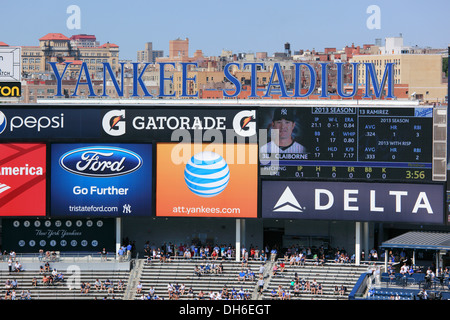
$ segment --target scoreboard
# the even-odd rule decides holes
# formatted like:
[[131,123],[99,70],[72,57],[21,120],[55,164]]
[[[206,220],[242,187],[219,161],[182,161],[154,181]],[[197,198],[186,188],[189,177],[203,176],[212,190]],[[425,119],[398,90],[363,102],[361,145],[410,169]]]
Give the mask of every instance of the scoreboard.
[[[302,152],[293,152],[289,146],[281,147],[275,151],[260,150],[260,173],[263,178],[310,179],[341,179],[397,181],[416,181],[427,182],[432,181],[433,129],[433,107],[374,107],[310,106],[293,108],[294,116],[289,121],[296,123],[292,132],[293,140],[304,147]],[[282,114],[283,110],[275,108],[260,108],[260,115],[260,137],[260,148],[265,142],[281,144],[282,131],[288,129],[277,126],[273,117],[275,113]]]

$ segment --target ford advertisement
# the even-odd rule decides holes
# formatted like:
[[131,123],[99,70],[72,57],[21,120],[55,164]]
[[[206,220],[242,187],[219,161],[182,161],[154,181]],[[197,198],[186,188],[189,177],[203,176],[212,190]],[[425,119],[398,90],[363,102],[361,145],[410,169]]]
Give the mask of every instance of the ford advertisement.
[[51,216],[83,217],[114,217],[137,216],[150,216],[152,212],[152,144],[52,144],[51,149]]

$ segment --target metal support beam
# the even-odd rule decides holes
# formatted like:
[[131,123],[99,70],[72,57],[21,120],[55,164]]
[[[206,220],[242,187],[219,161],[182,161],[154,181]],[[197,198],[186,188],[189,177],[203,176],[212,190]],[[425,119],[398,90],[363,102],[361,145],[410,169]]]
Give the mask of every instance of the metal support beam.
[[360,265],[361,257],[361,223],[359,222],[355,222],[355,264],[359,266]]

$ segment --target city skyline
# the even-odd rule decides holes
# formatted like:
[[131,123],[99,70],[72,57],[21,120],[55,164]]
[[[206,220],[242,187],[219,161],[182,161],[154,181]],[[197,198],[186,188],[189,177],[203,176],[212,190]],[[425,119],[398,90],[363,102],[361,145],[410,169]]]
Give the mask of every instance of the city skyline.
[[[441,33],[450,29],[450,22],[447,16],[450,3],[443,0],[433,1],[432,5],[419,1],[348,1],[338,4],[328,0],[317,3],[297,1],[284,1],[276,6],[270,1],[248,1],[240,2],[232,0],[220,4],[202,0],[192,2],[172,1],[170,7],[158,1],[139,1],[125,2],[116,0],[105,2],[89,2],[84,0],[68,1],[45,0],[37,2],[20,1],[3,3],[3,12],[7,12],[0,21],[1,30],[9,30],[1,35],[0,40],[12,46],[39,46],[38,39],[48,33],[61,33],[68,37],[77,34],[94,34],[101,45],[108,42],[119,45],[119,58],[136,61],[136,52],[143,49],[146,42],[152,42],[154,50],[163,50],[166,57],[170,40],[189,38],[189,56],[197,50],[202,50],[205,56],[219,56],[223,50],[229,50],[235,53],[266,52],[270,55],[276,52],[283,52],[285,43],[290,43],[291,51],[302,50],[312,50],[321,51],[325,48],[332,47],[339,49],[353,45],[374,44],[375,40],[402,35],[406,46],[445,48],[450,44],[448,39],[441,37]],[[79,9],[79,13],[70,10],[72,5]],[[379,13],[370,10],[372,5],[379,9]],[[78,22],[78,26],[69,25],[73,21]]]

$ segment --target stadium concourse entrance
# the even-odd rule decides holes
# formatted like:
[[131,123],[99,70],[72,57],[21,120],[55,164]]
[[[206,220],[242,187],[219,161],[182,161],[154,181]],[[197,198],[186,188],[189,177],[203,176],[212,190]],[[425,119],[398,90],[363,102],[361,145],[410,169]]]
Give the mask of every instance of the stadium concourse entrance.
[[[241,248],[255,248],[269,250],[276,248],[279,253],[283,252],[290,247],[318,248],[322,247],[333,249],[345,250],[349,256],[354,255],[356,263],[359,263],[362,251],[368,252],[374,245],[374,224],[365,222],[341,221],[311,221],[282,219],[278,220],[272,219],[193,218],[133,218],[116,218],[119,224],[117,239],[128,239],[134,242],[137,253],[142,254],[146,245],[158,247],[164,244],[185,245],[199,244],[204,245],[229,245],[236,248],[236,259],[240,259]],[[120,246],[119,240],[115,246]]]

